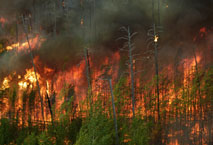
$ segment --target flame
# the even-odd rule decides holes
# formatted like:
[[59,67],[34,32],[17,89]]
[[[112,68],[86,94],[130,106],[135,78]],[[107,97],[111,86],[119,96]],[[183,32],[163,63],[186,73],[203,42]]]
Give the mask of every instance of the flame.
[[27,88],[28,84],[28,83],[24,81],[21,81],[17,84],[19,85],[19,89],[21,89],[22,90]]
[[[29,82],[34,83],[38,80],[37,79],[39,80],[40,76],[38,73],[36,75],[33,69],[28,69],[27,68],[26,73],[24,77],[25,79],[31,81]],[[36,79],[36,77],[37,77],[37,78]]]
[[157,35],[155,35],[154,40],[155,43],[157,43],[159,38]]
[[186,59],[182,60],[184,61],[184,85],[186,86],[189,78],[187,77],[190,76],[195,72],[196,63],[197,60],[197,63],[199,63],[201,59],[201,56],[198,54],[196,54],[196,60],[195,62],[195,58],[194,57],[190,59]]
[[200,33],[206,33],[206,27],[202,27],[200,30]]
[[84,19],[82,18],[81,18],[81,22],[80,23],[82,27],[84,23]]
[[5,77],[2,83],[2,85],[0,89],[0,90],[4,90],[10,87],[9,82],[10,84],[11,78],[10,76],[7,77]]
[[65,2],[63,0],[62,5],[62,7],[65,7]]
[[[36,85],[36,81],[40,79],[40,75],[37,73],[36,72],[36,76],[34,71],[33,68],[30,69],[26,69],[26,73],[21,81],[18,82],[18,85],[20,90],[27,89],[27,88],[29,85],[31,89],[33,86],[34,85]],[[19,74],[18,78],[21,79],[21,77]],[[35,78],[37,77],[37,79]]]
[[[20,42],[16,43],[15,43],[11,45],[6,47],[6,50],[9,51],[16,49],[18,52],[23,51],[28,51],[29,49],[29,47],[28,42],[18,43]],[[36,35],[35,37],[29,40],[30,45],[32,49],[35,49],[40,46],[41,43],[39,43],[39,35]],[[46,40],[42,40],[42,42],[44,41]]]
[[48,95],[49,97],[50,95],[50,90],[49,83],[50,82],[46,81],[47,87],[46,91]]

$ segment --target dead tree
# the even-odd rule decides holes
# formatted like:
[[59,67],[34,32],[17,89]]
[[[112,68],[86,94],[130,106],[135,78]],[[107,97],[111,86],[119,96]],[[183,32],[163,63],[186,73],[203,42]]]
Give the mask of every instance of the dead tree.
[[84,56],[86,67],[86,74],[88,85],[88,96],[90,107],[92,107],[92,103],[91,99],[92,93],[91,95],[92,89],[91,81],[90,72],[90,67],[89,54],[88,50],[85,46],[84,49]]
[[48,103],[48,107],[50,112],[52,125],[54,126],[54,120],[52,108],[51,100],[49,95],[51,95],[49,93],[51,92],[48,92],[49,86],[47,82],[46,91],[46,98]]
[[111,95],[112,99],[113,115],[115,128],[116,140],[116,145],[119,145],[118,128],[117,125],[117,121],[115,108],[114,97],[112,84],[112,80],[109,78],[108,80],[110,88]]
[[26,37],[30,53],[32,63],[36,79],[36,83],[38,88],[38,91],[40,99],[42,114],[42,118],[44,122],[45,125],[44,112],[43,103],[43,99],[41,95],[39,82],[38,81],[37,72],[36,67],[34,62],[34,58],[31,47],[29,40],[29,38],[27,28],[28,25],[26,23],[26,18],[25,20],[23,15],[22,18],[22,19],[24,30]]
[[160,0],[158,0],[158,24],[160,27],[160,20],[161,22],[160,17]]
[[158,120],[160,120],[160,101],[159,94],[160,96],[159,87],[159,71],[158,56],[158,45],[159,33],[163,31],[161,31],[162,27],[158,26],[157,28],[155,24],[152,24],[154,25],[150,28],[152,29],[149,29],[147,34],[149,38],[148,39],[148,43],[147,47],[149,48],[151,44],[154,48],[154,56],[155,68],[156,84],[157,101],[157,108],[158,116]]
[[111,97],[112,101],[113,115],[115,129],[116,141],[116,145],[119,145],[119,140],[117,122],[116,112],[114,100],[114,95],[113,91],[112,80],[111,75],[108,75],[108,71],[110,70],[109,66],[108,69],[107,67],[104,73],[104,74],[101,75],[99,79],[101,80],[105,80],[108,81],[110,88],[111,95],[112,99]]
[[120,29],[126,33],[127,34],[123,37],[118,38],[121,39],[122,39],[126,41],[126,42],[123,48],[119,49],[122,51],[126,51],[128,52],[128,56],[129,58],[128,63],[130,71],[131,87],[131,94],[132,102],[132,106],[133,118],[135,115],[135,88],[134,84],[135,86],[134,73],[135,75],[134,68],[134,56],[135,56],[133,51],[135,50],[134,43],[132,43],[132,38],[138,33],[135,33],[137,32],[131,33],[129,26],[126,28],[127,27],[123,27]]
[[[84,46],[84,50],[83,55],[84,53],[84,58],[86,66],[86,75],[88,86],[88,90],[87,95],[89,102],[90,108],[92,111],[92,86],[91,79],[90,64],[89,54],[88,47]],[[80,25],[81,23],[82,35],[83,40],[84,38],[85,44],[89,42],[88,41],[86,34],[88,30],[87,31],[88,27],[86,25],[86,23],[85,23],[87,19],[85,17],[85,11],[83,7],[84,5],[83,1],[81,4],[81,5],[83,13],[82,12],[81,20]],[[90,18],[90,22],[91,24],[91,20]]]

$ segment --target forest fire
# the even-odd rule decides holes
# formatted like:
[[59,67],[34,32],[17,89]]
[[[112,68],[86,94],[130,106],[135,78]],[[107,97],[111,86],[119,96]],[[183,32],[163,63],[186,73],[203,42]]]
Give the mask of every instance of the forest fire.
[[[8,51],[15,50],[18,52],[22,51],[29,52],[29,47],[28,42],[18,43],[20,42],[16,43],[6,47],[7,52]],[[36,35],[35,38],[30,39],[29,42],[32,49],[39,48],[39,47],[41,44],[41,42],[39,42],[39,35]]]
[[[167,145],[192,144],[207,145],[212,143],[212,87],[213,81],[212,58],[213,30],[211,18],[212,7],[208,4],[200,2],[183,2],[184,6],[177,10],[178,0],[162,2],[144,0],[122,2],[102,1],[98,2],[92,1],[44,1],[46,2],[20,0],[15,3],[2,1],[3,6],[9,5],[11,9],[6,10],[0,5],[0,144],[34,144],[34,138],[36,143],[53,144],[94,145],[145,144],[163,144]],[[205,11],[201,8],[209,6]],[[9,128],[11,134],[4,128]],[[172,30],[169,28],[177,24]],[[188,11],[190,5],[192,12]]]
[[9,82],[10,82],[10,78],[9,80],[10,77],[6,77],[6,79],[5,77],[2,83],[1,90],[4,90],[10,87]]
[[[31,89],[32,88],[34,87],[32,86],[36,86],[36,82],[38,78],[38,80],[40,79],[40,75],[38,74],[35,75],[35,71],[34,73],[33,69],[26,69],[26,73],[23,77],[23,80],[22,80],[18,82],[19,88],[21,90],[26,89],[29,85]],[[19,78],[20,79],[21,79],[20,75]]]

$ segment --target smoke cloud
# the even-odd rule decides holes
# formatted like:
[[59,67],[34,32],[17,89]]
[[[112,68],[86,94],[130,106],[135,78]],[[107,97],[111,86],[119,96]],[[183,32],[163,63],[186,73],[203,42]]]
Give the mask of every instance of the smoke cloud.
[[[69,68],[73,65],[77,65],[83,58],[83,50],[86,46],[89,50],[90,54],[98,65],[101,65],[102,58],[106,57],[110,57],[112,53],[119,50],[123,45],[123,41],[116,41],[116,39],[124,35],[119,29],[122,26],[129,26],[133,32],[138,32],[138,35],[133,40],[136,46],[136,51],[142,53],[149,49],[146,47],[147,31],[153,23],[152,14],[152,4],[150,0],[145,0],[123,1],[124,0],[109,1],[103,0],[97,1],[94,6],[94,1],[84,1],[83,5],[81,5],[79,0],[65,0],[65,7],[62,6],[62,2],[60,0],[56,1],[55,9],[53,1],[33,0],[0,0],[0,16],[4,17],[7,19],[13,19],[12,24],[16,19],[16,15],[27,15],[31,14],[30,23],[32,29],[46,37],[46,40],[41,47],[41,48],[32,53],[38,56],[44,65],[59,70]],[[160,2],[160,22],[163,27],[163,33],[161,33],[161,38],[159,42],[159,58],[162,64],[173,61],[180,47],[188,56],[191,52],[189,50],[193,45],[193,36],[197,35],[200,28],[205,26],[208,29],[212,29],[213,17],[213,4],[212,0],[207,0],[203,1],[197,0],[165,0]],[[6,74],[12,71],[19,71],[19,70],[30,66],[30,62],[29,54],[27,55],[9,53],[0,56],[0,70],[2,74]],[[154,0],[155,4],[154,13],[155,23],[159,25],[157,11],[157,0]],[[18,62],[17,66],[11,65]],[[56,36],[54,36],[54,28],[56,32]],[[22,26],[21,20],[18,25]]]

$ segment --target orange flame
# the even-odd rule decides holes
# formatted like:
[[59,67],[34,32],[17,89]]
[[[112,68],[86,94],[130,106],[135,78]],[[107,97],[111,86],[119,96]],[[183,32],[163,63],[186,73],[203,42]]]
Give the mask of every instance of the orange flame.
[[10,84],[9,84],[11,80],[11,77],[9,76],[7,77],[5,77],[2,83],[2,85],[0,89],[0,90],[4,90],[10,87]]
[[[24,51],[28,52],[29,51],[29,47],[28,42],[18,43],[20,42],[16,43],[15,43],[11,45],[6,47],[7,52],[8,51],[12,51],[10,50],[16,49],[17,52]],[[30,45],[32,49],[35,49],[40,47],[41,43],[40,41],[39,43],[39,35],[36,35],[35,37],[29,40]]]

